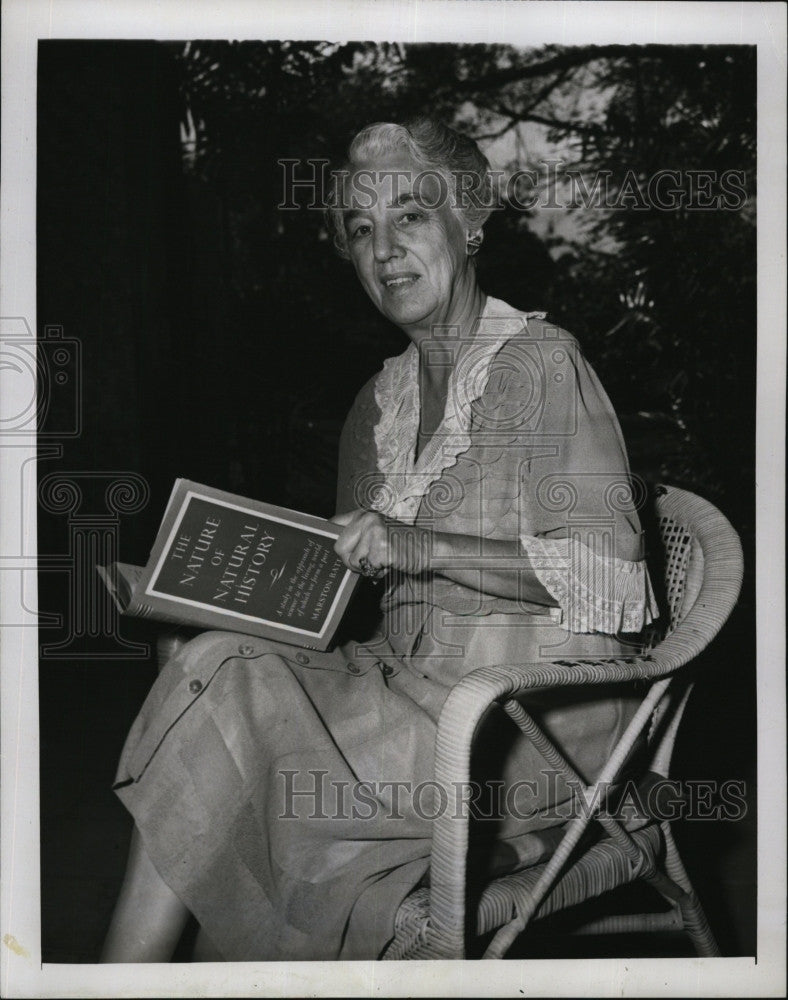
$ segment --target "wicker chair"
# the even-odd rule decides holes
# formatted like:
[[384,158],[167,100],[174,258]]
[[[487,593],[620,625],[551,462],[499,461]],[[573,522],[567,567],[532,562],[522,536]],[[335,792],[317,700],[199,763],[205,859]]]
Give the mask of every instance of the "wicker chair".
[[501,959],[519,935],[534,921],[639,879],[647,882],[671,904],[667,912],[604,917],[579,929],[585,933],[685,930],[700,956],[719,955],[719,949],[680,858],[667,820],[651,820],[634,830],[597,809],[595,819],[604,835],[588,842],[594,806],[571,818],[561,830],[562,837],[548,861],[495,879],[477,895],[473,913],[468,903],[469,818],[462,819],[461,791],[470,779],[471,748],[478,724],[492,704],[497,701],[550,762],[569,779],[580,780],[515,698],[536,689],[635,681],[651,684],[640,706],[586,799],[593,804],[597,793],[611,785],[641,735],[646,737],[648,774],[667,778],[675,737],[693,681],[683,669],[710,643],[730,614],[739,594],[743,569],[741,546],[734,528],[711,504],[683,490],[661,486],[655,488],[654,511],[664,549],[664,595],[669,623],[663,638],[635,656],[485,667],[473,671],[454,687],[442,710],[437,734],[435,780],[446,790],[448,801],[435,820],[429,887],[417,888],[398,909],[394,938],[382,957],[386,959],[464,958],[470,937],[495,933],[483,957]]
[[[737,600],[742,578],[742,553],[738,536],[727,520],[709,503],[681,489],[659,486],[654,491],[654,513],[664,551],[659,554],[664,573],[663,616],[669,621],[663,638],[636,654],[596,660],[582,659],[485,667],[473,671],[453,688],[443,708],[437,733],[435,779],[449,798],[435,820],[429,886],[417,888],[398,908],[394,935],[382,959],[464,959],[468,940],[497,930],[483,957],[501,958],[529,923],[637,880],[648,882],[671,904],[668,912],[606,917],[578,929],[585,933],[685,930],[700,955],[713,956],[720,952],[678,853],[668,820],[649,822],[634,830],[604,814],[593,817],[605,835],[587,844],[593,807],[557,830],[557,846],[547,861],[495,879],[480,892],[473,913],[468,903],[469,818],[455,818],[462,805],[456,793],[469,783],[472,742],[479,722],[493,703],[498,702],[549,762],[568,779],[583,783],[515,698],[532,690],[635,681],[650,685],[638,711],[587,796],[592,804],[600,789],[611,786],[641,735],[647,735],[647,775],[668,778],[673,745],[693,680],[680,671],[708,645],[725,622]],[[162,636],[157,654],[161,666],[189,638],[190,632]]]

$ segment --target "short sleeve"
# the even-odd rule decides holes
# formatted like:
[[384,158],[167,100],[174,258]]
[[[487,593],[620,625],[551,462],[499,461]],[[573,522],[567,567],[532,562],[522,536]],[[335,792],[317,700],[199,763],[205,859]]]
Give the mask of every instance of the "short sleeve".
[[565,538],[553,539],[522,535],[521,543],[540,582],[557,602],[562,611],[561,628],[574,633],[639,633],[657,617],[656,602],[644,560],[625,560],[612,555],[601,555],[575,535]]
[[518,501],[519,539],[540,582],[557,602],[562,612],[561,626],[570,632],[638,633],[658,616],[657,604],[643,557],[643,539],[637,510],[646,497],[642,483],[630,473],[623,436],[611,402],[575,339],[563,330],[540,321],[529,322],[532,367],[539,377],[530,376],[532,412],[519,428],[519,437],[529,459],[521,464]]

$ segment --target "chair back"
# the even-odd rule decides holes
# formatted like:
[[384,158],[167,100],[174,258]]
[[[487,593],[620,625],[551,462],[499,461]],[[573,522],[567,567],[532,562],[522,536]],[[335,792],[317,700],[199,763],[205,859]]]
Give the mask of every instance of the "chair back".
[[739,595],[743,573],[743,556],[738,534],[727,520],[712,504],[689,492],[678,488],[661,485],[654,488],[654,511],[662,549],[661,558],[667,619],[663,640],[668,638],[689,616],[694,626],[693,633],[702,643],[693,655],[708,644],[728,617]]
[[[661,543],[662,586],[663,609],[666,619],[660,634],[654,633],[650,644],[652,649],[662,643],[662,651],[673,643],[678,658],[685,663],[702,650],[713,638],[729,615],[738,597],[743,573],[743,557],[738,535],[724,516],[710,503],[685,490],[661,485],[654,489],[655,529]],[[675,739],[694,681],[688,674],[679,685],[672,684],[654,710],[648,734],[650,749],[650,771],[668,777]]]

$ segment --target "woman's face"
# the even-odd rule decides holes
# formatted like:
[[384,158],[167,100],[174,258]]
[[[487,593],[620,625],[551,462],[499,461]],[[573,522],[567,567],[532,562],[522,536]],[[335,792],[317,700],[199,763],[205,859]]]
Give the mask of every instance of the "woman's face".
[[349,255],[364,288],[379,310],[390,320],[403,328],[419,327],[446,320],[452,313],[452,307],[474,286],[474,274],[466,253],[467,230],[459,213],[450,206],[447,181],[419,168],[407,152],[359,165],[347,180],[345,222]]

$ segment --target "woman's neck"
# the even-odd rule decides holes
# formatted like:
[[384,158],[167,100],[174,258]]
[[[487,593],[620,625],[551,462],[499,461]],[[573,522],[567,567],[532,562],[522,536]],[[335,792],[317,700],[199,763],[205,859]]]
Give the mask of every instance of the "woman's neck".
[[460,340],[466,342],[472,339],[485,308],[487,297],[474,280],[465,283],[457,290],[443,309],[437,310],[422,322],[402,329],[410,339],[418,348],[422,342],[435,339],[437,328],[454,328]]
[[[422,326],[416,335],[411,331],[406,331],[419,350],[419,424],[415,449],[416,460],[443,419],[450,380],[459,360],[477,332],[487,300],[486,296],[473,280],[463,294],[453,296],[449,306],[440,318],[430,317],[430,322]],[[435,348],[436,326],[453,328],[452,335],[445,339],[446,350],[421,351],[429,343]]]

